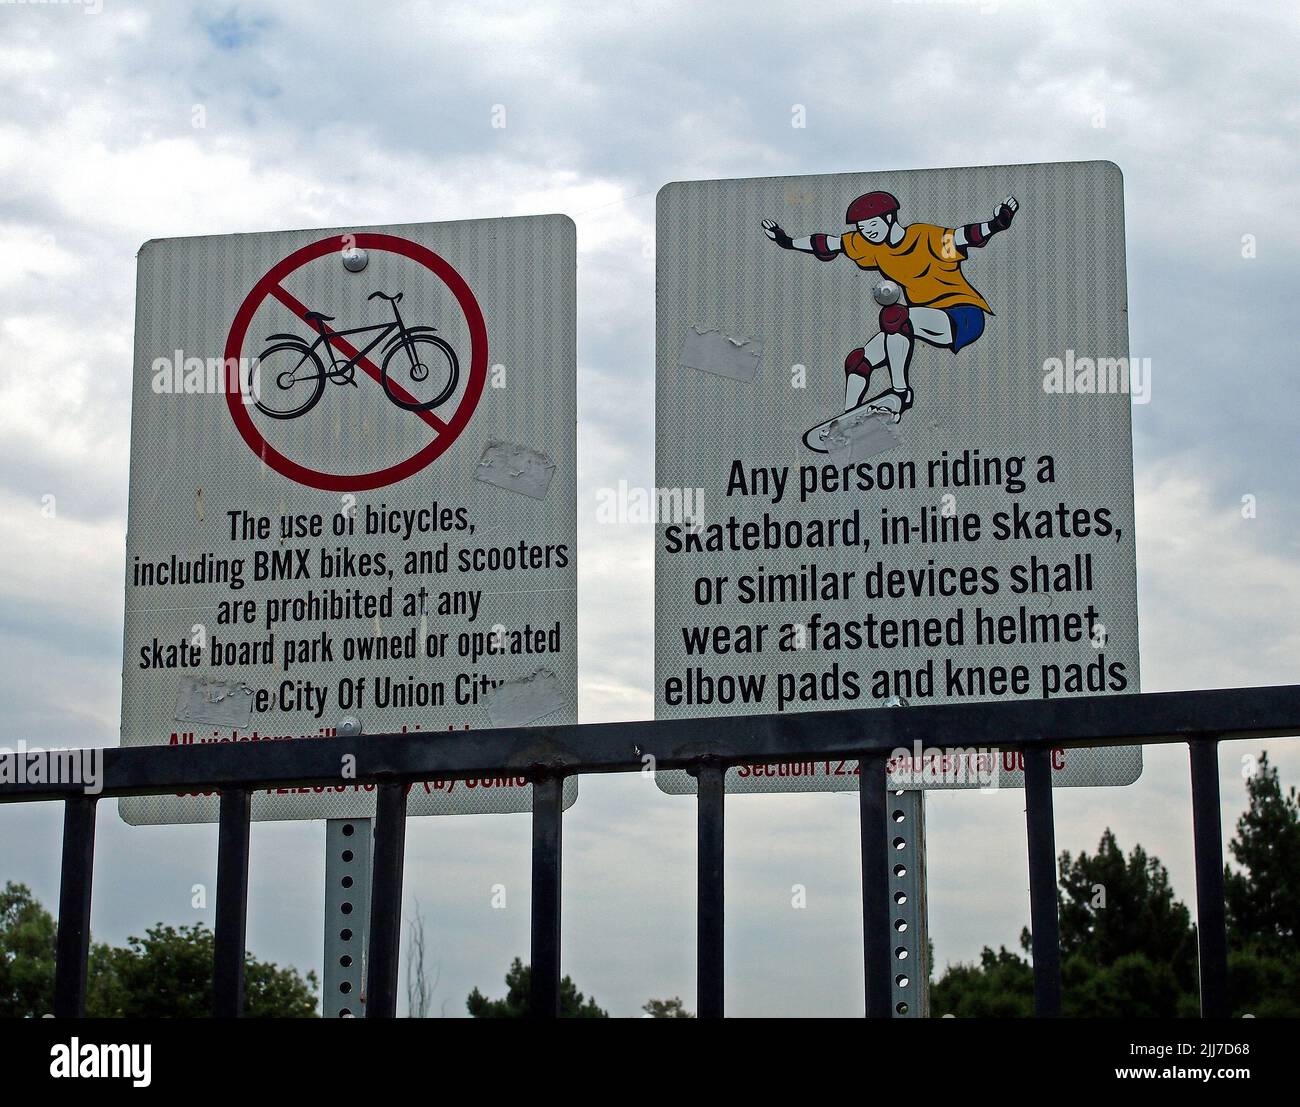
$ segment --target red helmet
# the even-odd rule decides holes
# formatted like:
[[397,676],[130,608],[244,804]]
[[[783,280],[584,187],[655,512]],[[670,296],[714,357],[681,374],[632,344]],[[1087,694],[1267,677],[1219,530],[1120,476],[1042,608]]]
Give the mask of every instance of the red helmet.
[[846,223],[853,224],[898,211],[900,206],[897,198],[888,192],[876,191],[859,196],[849,206],[846,213]]

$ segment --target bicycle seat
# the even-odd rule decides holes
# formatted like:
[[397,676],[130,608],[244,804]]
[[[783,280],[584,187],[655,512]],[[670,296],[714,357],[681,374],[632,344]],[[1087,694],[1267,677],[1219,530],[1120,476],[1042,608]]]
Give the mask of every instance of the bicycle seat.
[[310,321],[325,322],[332,321],[336,317],[329,316],[317,311],[309,311],[304,314],[304,319]]
[[394,295],[389,295],[380,291],[376,291],[367,298],[371,300],[378,298],[382,298],[388,300],[393,303],[399,302],[402,298],[402,293],[400,292]]

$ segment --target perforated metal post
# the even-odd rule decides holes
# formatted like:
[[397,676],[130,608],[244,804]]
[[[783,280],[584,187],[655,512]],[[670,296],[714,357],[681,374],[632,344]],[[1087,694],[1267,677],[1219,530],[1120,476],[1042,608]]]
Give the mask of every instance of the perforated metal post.
[[326,1018],[364,1017],[365,965],[369,928],[372,862],[372,820],[364,818],[354,819],[332,819],[326,821],[325,911],[322,1015]]
[[924,1018],[929,1016],[928,987],[930,967],[929,960],[926,891],[924,813],[924,791],[890,791],[888,796],[890,914],[893,1018]]

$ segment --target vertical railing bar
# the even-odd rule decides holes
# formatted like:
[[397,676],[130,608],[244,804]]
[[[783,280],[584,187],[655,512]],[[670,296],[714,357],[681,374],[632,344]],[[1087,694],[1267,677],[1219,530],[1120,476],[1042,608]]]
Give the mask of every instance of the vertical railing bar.
[[247,905],[251,795],[245,787],[221,790],[219,810],[216,913],[214,940],[213,993],[213,1011],[216,1018],[237,1018],[242,1016],[244,1003]]
[[84,1018],[89,943],[95,838],[96,796],[83,794],[67,797],[65,803],[58,924],[56,942],[56,962],[53,1013],[58,1018]]
[[697,1013],[699,1018],[722,1018],[724,1014],[725,926],[725,766],[715,762],[700,762],[696,772],[698,784],[697,811]]
[[409,784],[387,781],[379,784],[374,829],[369,948],[366,970],[365,1014],[367,1018],[395,1018],[398,988],[405,833]]
[[864,756],[859,763],[860,831],[863,910],[864,978],[866,1014],[867,1018],[892,1018],[892,948],[890,925],[889,873],[890,839],[888,818],[887,755],[884,751]]
[[1037,744],[1024,750],[1027,833],[1035,1015],[1040,1018],[1059,1017],[1061,1013],[1061,967],[1051,759],[1051,749]]
[[558,1018],[560,1013],[561,961],[561,901],[563,776],[556,774],[545,774],[535,778],[532,787],[531,939],[529,1014],[535,1018]]
[[1218,766],[1218,740],[1202,740],[1189,742],[1192,792],[1194,849],[1197,902],[1197,923],[1201,1016],[1205,1018],[1228,1018],[1230,1013],[1228,990],[1227,948],[1222,836]]

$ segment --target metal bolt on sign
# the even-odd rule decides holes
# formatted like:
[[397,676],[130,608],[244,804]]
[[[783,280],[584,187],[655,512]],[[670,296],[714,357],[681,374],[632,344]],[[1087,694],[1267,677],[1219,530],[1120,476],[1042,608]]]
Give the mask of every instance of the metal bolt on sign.
[[365,955],[369,931],[372,861],[372,820],[368,818],[326,820],[325,910],[322,1016],[326,1018],[364,1017]]

